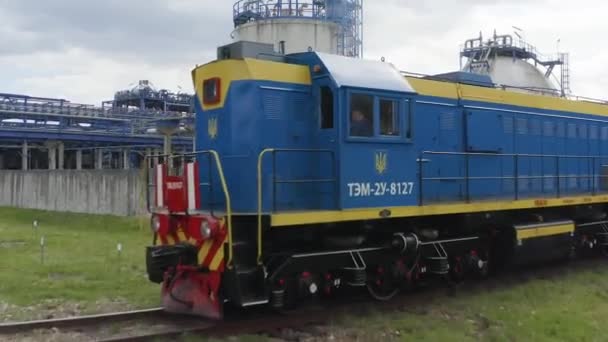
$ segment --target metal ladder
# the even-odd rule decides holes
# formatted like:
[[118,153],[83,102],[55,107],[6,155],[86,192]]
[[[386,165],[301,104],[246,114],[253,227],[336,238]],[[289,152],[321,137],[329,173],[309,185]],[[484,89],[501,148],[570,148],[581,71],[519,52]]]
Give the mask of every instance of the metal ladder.
[[569,54],[567,53],[561,53],[559,57],[562,61],[561,76],[561,86],[562,94],[560,94],[564,97],[570,94],[571,93],[570,84],[570,77],[569,58]]

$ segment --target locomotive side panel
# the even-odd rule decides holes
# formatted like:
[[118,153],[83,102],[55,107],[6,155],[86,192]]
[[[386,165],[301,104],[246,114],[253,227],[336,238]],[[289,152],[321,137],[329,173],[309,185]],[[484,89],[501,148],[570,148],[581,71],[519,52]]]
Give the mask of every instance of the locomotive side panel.
[[[154,215],[153,227],[161,240],[147,253],[154,280],[163,282],[163,298],[179,309],[189,309],[173,298],[176,292],[191,297],[195,313],[206,314],[207,308],[219,317],[223,298],[240,306],[269,303],[280,308],[294,298],[316,296],[321,289],[327,296],[343,285],[364,286],[378,299],[390,299],[396,292],[431,274],[460,280],[467,273],[484,276],[492,263],[523,262],[567,256],[573,251],[608,247],[608,225],[605,204],[608,200],[598,176],[605,172],[608,137],[608,109],[604,106],[423,79],[406,79],[387,63],[343,59],[310,52],[285,57],[285,63],[245,59],[215,62],[194,70],[198,99],[197,150],[208,150],[186,169],[199,170],[201,210],[172,210],[179,206],[163,203]],[[158,168],[163,191],[178,196],[192,183],[189,174],[168,177],[165,165]]]

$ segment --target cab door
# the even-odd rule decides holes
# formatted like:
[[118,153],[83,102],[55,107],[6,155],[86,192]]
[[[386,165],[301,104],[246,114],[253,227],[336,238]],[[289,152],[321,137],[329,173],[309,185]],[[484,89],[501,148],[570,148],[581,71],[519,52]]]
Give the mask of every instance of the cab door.
[[314,80],[313,92],[316,109],[315,113],[317,117],[315,130],[317,139],[315,148],[319,152],[310,152],[313,159],[318,165],[318,173],[317,178],[319,181],[313,188],[319,195],[319,199],[318,208],[313,209],[337,209],[340,202],[338,158],[339,154],[338,143],[338,132],[339,122],[337,113],[339,113],[339,90],[328,76],[324,76]]
[[411,103],[405,93],[399,93],[352,88],[347,88],[345,104],[342,108],[340,114],[344,121],[341,125],[342,131],[342,145],[340,150],[342,209],[369,208],[385,208],[412,205],[417,205],[417,156],[411,140]]

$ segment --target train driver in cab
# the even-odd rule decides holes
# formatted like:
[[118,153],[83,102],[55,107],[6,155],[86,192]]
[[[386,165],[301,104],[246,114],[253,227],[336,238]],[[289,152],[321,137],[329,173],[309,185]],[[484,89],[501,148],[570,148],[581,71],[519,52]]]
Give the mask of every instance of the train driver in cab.
[[351,113],[350,134],[351,136],[360,137],[369,137],[373,135],[373,128],[371,122],[361,109],[354,108]]

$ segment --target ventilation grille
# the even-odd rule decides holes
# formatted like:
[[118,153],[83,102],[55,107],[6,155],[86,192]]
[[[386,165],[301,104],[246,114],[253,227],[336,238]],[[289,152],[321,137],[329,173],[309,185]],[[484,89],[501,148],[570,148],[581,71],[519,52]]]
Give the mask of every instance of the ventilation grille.
[[446,131],[455,129],[455,123],[456,119],[454,113],[441,113],[440,118],[440,129]]
[[554,136],[555,131],[555,127],[553,122],[551,121],[545,121],[543,127],[543,135],[547,137],[551,137]]
[[285,108],[285,97],[280,95],[273,92],[264,92],[263,100],[263,104],[265,116],[266,119],[277,120],[282,119],[282,112]]
[[507,134],[513,134],[513,126],[514,126],[512,117],[503,117],[503,125],[504,133]]
[[520,135],[528,134],[528,124],[527,119],[522,118],[518,118],[517,120],[516,118],[516,126],[517,134],[522,134]]
[[541,128],[540,121],[536,119],[532,119],[531,121],[530,119],[530,134],[535,135],[540,135],[541,133]]

